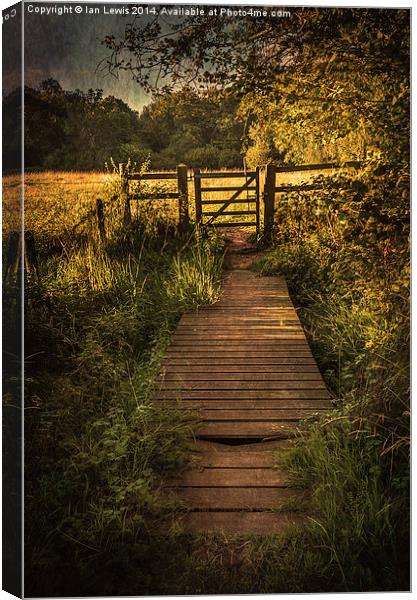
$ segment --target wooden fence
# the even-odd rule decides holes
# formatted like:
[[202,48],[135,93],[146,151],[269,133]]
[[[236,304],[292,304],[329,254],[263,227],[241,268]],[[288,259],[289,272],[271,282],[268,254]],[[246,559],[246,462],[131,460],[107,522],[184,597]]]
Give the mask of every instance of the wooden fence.
[[[189,204],[188,181],[194,181],[196,213],[196,221],[205,226],[256,226],[257,234],[260,230],[260,199],[263,198],[263,237],[266,242],[271,239],[273,232],[276,194],[298,191],[309,191],[321,189],[320,183],[293,185],[277,185],[276,180],[278,174],[300,172],[334,170],[342,170],[348,168],[360,169],[361,162],[353,161],[340,164],[328,163],[288,166],[277,166],[269,163],[265,168],[250,172],[202,172],[198,169],[191,170],[189,175],[187,166],[183,164],[178,165],[175,171],[135,173],[128,170],[125,164],[119,164],[124,211],[123,218],[125,223],[130,224],[132,220],[131,202],[137,200],[160,199],[171,199],[178,201],[179,228],[183,231],[189,227]],[[19,282],[23,265],[25,274],[32,273],[35,277],[39,277],[38,262],[34,234],[27,230],[22,238],[21,232],[11,231],[8,237],[6,249],[4,279],[10,282]],[[130,190],[130,183],[136,181],[168,181],[176,181],[176,191],[162,191],[135,193]],[[96,217],[100,237],[104,242],[106,235],[104,204],[101,199],[96,199],[96,206],[73,229],[73,233],[79,225],[89,219]],[[230,179],[237,178],[245,178],[245,184],[202,187],[202,179]],[[213,222],[219,216],[231,216],[250,215],[255,217],[255,221],[241,222]],[[214,191],[230,192],[230,196],[226,198],[205,200],[201,194]],[[229,209],[240,202],[254,205],[255,209],[233,211]],[[251,190],[254,195],[247,199],[239,199],[238,195],[243,190]],[[205,212],[204,204],[221,206],[217,211]],[[204,222],[203,216],[209,217],[209,221]]]
[[[189,224],[188,184],[188,170],[186,165],[182,164],[178,165],[176,171],[170,171],[147,173],[135,173],[128,170],[125,164],[119,164],[119,172],[121,179],[121,192],[124,203],[124,221],[126,225],[131,223],[131,200],[156,199],[172,199],[178,201],[179,215],[179,226],[180,230],[186,230]],[[177,190],[174,192],[163,192],[159,191],[153,192],[147,192],[144,194],[131,193],[129,187],[131,181],[151,181],[165,181],[169,180],[177,182]]]
[[[124,223],[131,223],[131,201],[147,199],[172,199],[178,201],[179,215],[179,228],[184,231],[189,225],[189,207],[188,180],[194,181],[196,221],[204,225],[210,225],[223,227],[238,226],[256,226],[257,234],[260,229],[260,199],[263,198],[263,229],[265,238],[271,237],[273,228],[275,204],[275,194],[293,191],[309,191],[322,188],[319,184],[286,185],[276,186],[276,176],[280,173],[287,173],[330,170],[350,168],[358,169],[362,164],[357,161],[352,161],[341,164],[331,163],[279,166],[269,164],[262,169],[253,172],[233,171],[203,172],[199,169],[192,169],[189,178],[187,165],[179,164],[176,171],[168,171],[149,173],[134,173],[129,171],[123,163],[118,166],[122,182],[121,189],[125,204],[124,213]],[[255,195],[250,201],[255,205],[254,210],[240,211],[234,211],[226,210],[234,203],[239,203],[237,196],[239,190],[246,189],[247,181],[244,186],[220,187],[202,187],[201,182],[202,178],[232,178],[238,176],[247,180],[247,176],[256,178]],[[171,180],[177,182],[177,190],[173,192],[155,192],[140,194],[131,193],[129,187],[130,181]],[[219,216],[234,216],[239,214],[244,215],[255,215],[255,222],[213,222]],[[231,197],[217,200],[204,200],[201,194],[205,191],[214,191],[235,192]],[[215,212],[204,212],[204,204],[223,205]],[[211,217],[208,222],[204,222],[203,216]]]
[[265,167],[263,191],[264,211],[264,235],[265,239],[269,239],[272,235],[274,222],[275,202],[275,197],[277,193],[281,193],[299,191],[308,191],[317,190],[323,187],[319,184],[284,185],[276,186],[276,176],[280,173],[287,173],[312,171],[339,170],[347,168],[353,168],[358,169],[361,167],[361,163],[357,161],[351,161],[343,164],[329,163],[314,164],[294,166],[276,166],[270,163]]

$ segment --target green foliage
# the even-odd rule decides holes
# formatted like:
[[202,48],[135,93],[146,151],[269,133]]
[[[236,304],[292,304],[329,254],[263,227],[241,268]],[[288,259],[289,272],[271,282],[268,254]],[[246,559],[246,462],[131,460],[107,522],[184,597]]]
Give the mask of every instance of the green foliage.
[[380,165],[370,163],[355,175],[316,179],[323,187],[321,191],[284,193],[277,199],[275,230],[277,246],[259,261],[257,268],[266,274],[278,272],[284,274],[296,300],[316,358],[334,397],[336,407],[332,415],[317,425],[305,427],[298,444],[289,454],[286,465],[298,485],[306,485],[312,491],[310,507],[313,511],[313,524],[303,540],[295,539],[295,548],[303,542],[307,549],[301,553],[299,567],[308,571],[305,562],[309,553],[316,575],[311,574],[311,591],[324,576],[328,590],[350,590],[407,589],[409,562],[409,446],[410,442],[409,405],[409,223],[406,169],[381,170]]
[[[214,237],[199,241],[193,234],[190,238],[167,237],[151,227],[122,229],[120,216],[115,212],[109,223],[107,242],[101,242],[96,234],[66,242],[65,254],[41,256],[41,281],[27,286],[26,347],[32,358],[27,365],[26,472],[26,527],[28,588],[34,594],[62,594],[64,590],[82,589],[89,566],[112,570],[114,559],[121,560],[129,544],[149,544],[151,535],[165,523],[176,504],[166,491],[160,492],[164,480],[188,465],[188,449],[196,422],[194,415],[158,406],[151,399],[162,356],[179,317],[184,310],[214,301],[217,297],[222,257],[222,243]],[[68,582],[63,572],[77,571],[80,581]]]
[[328,8],[299,8],[291,10],[291,18],[282,19],[272,17],[239,19],[239,26],[233,16],[214,19],[209,15],[185,18],[169,24],[156,18],[152,25],[128,25],[120,38],[110,34],[103,41],[109,52],[109,71],[131,70],[134,77],[148,90],[175,93],[184,86],[195,85],[202,91],[209,89],[227,90],[228,94],[241,99],[240,115],[249,125],[247,164],[258,166],[271,159],[286,162],[319,162],[329,160],[339,161],[375,156],[389,163],[400,163],[408,156],[409,104],[409,60],[410,12],[404,9]]
[[[61,170],[85,170],[102,169],[105,162],[112,155],[117,162],[122,162],[128,156],[137,161],[144,161],[148,151],[142,146],[138,136],[139,128],[139,115],[121,100],[112,96],[104,97],[102,90],[74,91],[63,90],[59,83],[51,78],[42,82],[37,88],[25,87],[25,168]],[[17,168],[16,150],[18,141],[13,134],[14,122],[13,115],[18,113],[20,98],[19,88],[3,99],[3,108],[5,112],[5,135],[9,137],[11,148],[5,157],[5,168]]]
[[[395,478],[387,479],[391,461],[382,455],[384,450],[381,439],[359,421],[355,422],[342,415],[308,428],[297,447],[291,450],[286,458],[286,466],[293,481],[312,490],[308,507],[311,523],[306,535],[307,545],[318,549],[315,559],[320,577],[326,578],[326,589],[348,591],[398,590],[407,585],[408,558],[409,506],[406,494],[397,487]],[[407,469],[397,472],[406,488],[408,483]]]
[[221,93],[207,92],[199,94],[186,87],[179,92],[158,94],[150,104],[144,107],[139,119],[140,137],[141,143],[151,151],[151,167],[157,169],[173,168],[181,162],[190,167],[223,168],[240,166],[242,161],[240,146],[243,127],[235,118],[237,102]]

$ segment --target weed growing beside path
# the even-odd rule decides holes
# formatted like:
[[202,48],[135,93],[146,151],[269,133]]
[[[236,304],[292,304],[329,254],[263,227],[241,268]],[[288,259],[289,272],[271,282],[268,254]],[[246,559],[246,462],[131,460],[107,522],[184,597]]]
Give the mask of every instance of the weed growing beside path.
[[[293,297],[300,308],[300,314],[316,359],[335,398],[335,411],[319,424],[305,426],[298,446],[288,454],[287,466],[295,482],[310,487],[313,522],[300,548],[301,558],[309,555],[317,572],[326,578],[325,591],[405,590],[409,589],[409,368],[409,288],[408,207],[403,200],[407,185],[406,174],[391,172],[386,187],[381,186],[380,178],[370,167],[352,179],[341,177],[337,194],[330,188],[317,195],[292,194],[282,199],[277,208],[276,247],[259,261],[257,267],[263,274],[282,273],[286,278]],[[384,217],[385,203],[391,205],[389,219]],[[308,577],[304,563],[299,568]],[[392,208],[398,196],[397,210]],[[352,187],[357,193],[352,201]]]
[[[182,237],[167,235],[150,216],[146,227],[121,228],[115,211],[114,220],[108,220],[108,239],[102,243],[93,229],[66,240],[62,252],[49,251],[47,235],[40,250],[40,279],[29,279],[26,291],[26,373],[25,464],[27,593],[37,595],[118,594],[114,586],[121,575],[130,548],[140,545],[144,553],[152,537],[176,505],[172,497],[160,491],[165,478],[182,470],[188,463],[188,450],[196,423],[194,415],[164,408],[152,402],[151,394],[165,348],[180,316],[186,310],[217,301],[223,254],[223,241],[215,236],[202,239],[197,231]],[[148,560],[135,566],[137,580],[148,577]]]

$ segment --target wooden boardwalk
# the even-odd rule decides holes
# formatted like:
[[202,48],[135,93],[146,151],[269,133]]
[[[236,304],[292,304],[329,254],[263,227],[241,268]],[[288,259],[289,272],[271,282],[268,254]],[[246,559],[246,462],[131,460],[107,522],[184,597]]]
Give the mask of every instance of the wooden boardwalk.
[[191,510],[183,516],[183,527],[191,532],[208,531],[263,534],[281,532],[291,523],[297,523],[300,518],[289,512],[270,512],[286,503],[290,497],[302,493],[289,488],[283,473],[273,467],[275,453],[285,446],[299,420],[331,408],[329,395],[308,345],[283,277],[260,277],[249,270],[233,270],[225,274],[221,299],[217,304],[182,317],[166,354],[155,399],[169,406],[176,405],[198,411],[201,421],[196,448],[197,466],[169,485]]

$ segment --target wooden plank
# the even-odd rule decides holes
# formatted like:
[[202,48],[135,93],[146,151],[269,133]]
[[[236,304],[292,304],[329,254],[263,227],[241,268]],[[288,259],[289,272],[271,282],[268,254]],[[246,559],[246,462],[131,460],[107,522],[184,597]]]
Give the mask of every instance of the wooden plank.
[[155,398],[155,402],[159,402],[168,409],[172,407],[179,409],[194,411],[206,409],[232,410],[237,409],[254,409],[258,410],[271,409],[293,410],[300,409],[305,409],[310,411],[310,413],[314,413],[319,409],[331,410],[332,406],[330,400],[325,398],[307,398],[303,399],[297,398],[281,398],[259,399],[254,398],[250,399],[233,398],[225,399],[183,399],[179,400],[175,398],[171,399],[159,399]]
[[202,400],[220,400],[224,401],[230,399],[248,400],[255,399],[263,400],[270,399],[315,399],[313,398],[325,399],[331,397],[326,389],[320,390],[299,390],[295,389],[291,390],[285,389],[279,390],[186,390],[177,391],[179,390],[155,390],[155,399],[179,399],[184,400],[188,399],[195,400],[199,399]]
[[[223,359],[250,359],[251,364],[257,364],[254,359],[280,359],[285,360],[300,359],[301,363],[307,358],[312,359],[311,349],[306,346],[305,348],[295,348],[291,347],[286,350],[277,346],[263,349],[259,347],[258,352],[254,352],[245,347],[228,345],[227,348],[221,347],[218,348],[214,347],[198,348],[195,352],[194,357],[210,359],[214,358],[223,363]],[[192,345],[187,346],[179,346],[167,350],[166,357],[171,358],[190,357],[194,349]],[[264,365],[269,363],[260,363]]]
[[305,522],[305,518],[297,514],[286,513],[284,514],[278,514],[267,512],[211,512],[194,512],[185,514],[180,519],[176,519],[176,523],[179,528],[185,532],[197,534],[211,532],[222,532],[233,535],[260,535],[264,536],[281,535],[286,534],[291,527],[299,527]]
[[[255,389],[289,389],[294,383],[296,388],[317,388],[317,384],[323,387],[323,380],[320,373],[270,373],[265,372],[261,373],[243,373],[239,372],[231,373],[197,373],[165,373],[156,380],[157,385],[161,386],[167,389],[229,389],[229,384],[233,385],[233,389],[253,389],[248,384],[253,384]],[[236,388],[236,384],[242,384]]]
[[211,350],[215,351],[220,350],[226,346],[228,350],[243,350],[252,348],[259,351],[274,351],[283,350],[303,351],[307,352],[310,348],[305,341],[295,338],[291,339],[287,338],[274,338],[264,339],[257,337],[249,337],[242,341],[236,338],[225,338],[206,340],[200,340],[200,344],[196,344],[197,340],[190,338],[173,340],[171,346],[172,350],[184,348],[190,348],[198,346],[198,351]]
[[260,231],[260,198],[261,194],[260,190],[261,186],[260,177],[260,173],[261,171],[259,165],[256,169],[255,184],[256,182],[256,208],[255,206],[256,214],[256,234],[258,238]]
[[252,329],[248,328],[246,335],[242,332],[234,330],[226,330],[223,332],[188,332],[180,330],[171,338],[176,341],[184,341],[189,340],[193,342],[200,341],[206,343],[218,340],[240,340],[244,341],[257,339],[262,341],[265,340],[271,341],[272,340],[287,340],[291,342],[296,340],[298,344],[306,345],[305,337],[303,332],[290,329],[277,330],[269,329]]
[[282,330],[290,330],[301,331],[301,325],[297,319],[272,317],[268,320],[261,320],[256,317],[251,317],[247,318],[243,317],[237,318],[230,317],[222,321],[219,316],[202,320],[194,325],[187,321],[182,321],[177,330],[181,332],[195,332],[200,333],[215,329],[228,331],[239,331],[243,329],[267,330],[278,328]]
[[199,172],[196,174],[194,170],[195,177],[202,179],[213,179],[227,178],[225,179],[232,178],[239,178],[246,179],[247,176],[252,178],[256,176],[256,171],[242,171],[232,172],[234,171],[226,172]]
[[201,224],[202,216],[202,208],[201,185],[201,180],[199,177],[200,171],[198,168],[194,170],[194,190],[195,202],[196,222]]
[[242,409],[237,409],[233,410],[221,409],[201,409],[200,418],[204,421],[249,421],[253,422],[260,421],[279,421],[283,422],[288,421],[297,421],[326,412],[326,409],[317,409],[313,410],[310,408],[302,410],[291,410],[290,408],[280,409],[260,409],[259,407],[252,409]]
[[192,469],[183,474],[180,478],[171,480],[166,485],[167,488],[178,487],[220,487],[253,488],[262,487],[273,488],[278,486],[287,487],[287,476],[282,472],[269,468],[210,468]]
[[[265,306],[270,308],[285,309],[293,314],[295,313],[293,306],[288,294],[285,290],[259,290],[251,292],[228,290],[223,292],[219,300],[214,306],[218,308],[223,304],[229,304],[233,303],[236,307],[244,303],[250,303],[250,307],[257,309],[265,305]],[[208,315],[211,312],[209,308],[207,310]],[[252,285],[256,285],[255,281]]]
[[[240,303],[234,306],[230,303],[224,303],[221,306],[220,301],[204,309],[208,313],[202,313],[204,314],[223,313],[228,310],[232,310],[234,314],[258,315],[261,313],[268,316],[271,314],[279,314],[283,313],[288,314],[296,314],[293,306],[290,301],[277,304],[277,306],[264,305],[253,305],[240,307]],[[241,308],[244,309],[237,314],[236,308]]]
[[267,240],[269,240],[272,234],[272,230],[274,221],[274,209],[275,187],[276,173],[275,166],[271,164],[267,164],[265,174],[264,195],[264,235]]
[[235,346],[244,348],[248,346],[256,348],[265,348],[298,347],[308,349],[309,347],[304,336],[297,334],[291,334],[283,333],[282,335],[274,334],[270,335],[266,334],[249,334],[243,338],[241,336],[226,333],[224,336],[220,335],[206,336],[173,334],[171,346],[173,347],[182,345],[185,346],[194,345],[195,348],[198,341],[198,349],[206,347],[214,347]]
[[322,380],[311,381],[289,380],[284,381],[278,380],[254,380],[256,381],[235,379],[236,380],[205,380],[177,381],[165,380],[159,381],[157,385],[161,391],[170,390],[175,391],[180,394],[187,393],[192,390],[199,391],[211,391],[218,390],[235,391],[241,393],[250,390],[258,391],[261,395],[266,390],[270,391],[283,390],[315,390],[326,389]]
[[257,357],[256,355],[251,357],[236,357],[232,358],[225,356],[219,357],[218,353],[211,356],[206,355],[190,357],[183,354],[181,355],[167,355],[163,364],[170,367],[181,366],[188,367],[212,367],[214,370],[214,364],[220,367],[227,366],[238,369],[247,367],[248,371],[252,369],[258,371],[267,370],[273,368],[274,371],[279,368],[286,369],[294,368],[295,370],[300,369],[304,370],[308,367],[312,369],[316,369],[315,361],[311,356],[290,358],[286,356],[266,357]]
[[234,329],[225,330],[224,332],[213,328],[209,331],[197,332],[180,330],[171,337],[173,345],[179,342],[186,342],[187,340],[193,344],[198,343],[198,346],[205,346],[220,340],[228,340],[237,345],[242,344],[247,344],[249,340],[257,339],[264,341],[268,344],[279,343],[289,343],[308,347],[307,341],[302,331],[284,329],[280,331],[276,331],[273,329],[263,329],[257,330],[248,328],[247,333]]
[[223,446],[219,444],[211,444],[209,448],[195,454],[197,465],[202,467],[219,468],[265,468],[272,467],[274,460],[272,451],[265,450],[249,452],[243,449],[235,451],[231,451],[227,452],[220,450]]
[[179,362],[174,363],[167,361],[164,364],[163,369],[165,376],[170,375],[181,375],[185,374],[189,375],[202,373],[207,374],[253,374],[269,374],[274,375],[279,374],[285,377],[294,374],[303,379],[307,379],[312,376],[322,377],[319,371],[315,364],[305,365],[253,365],[245,363],[241,365],[213,365],[211,360],[204,365],[195,364],[192,360],[181,363]]
[[[238,211],[226,211],[222,212],[220,216],[233,216],[252,215],[256,215],[256,211],[248,210],[240,210]],[[208,212],[204,211],[202,216],[218,216],[218,212]]]
[[268,298],[289,300],[288,295],[284,289],[271,289],[243,290],[241,291],[225,288],[222,294],[222,298],[231,298],[237,305],[239,300],[243,298],[254,299],[259,299]]
[[177,333],[182,334],[211,334],[223,331],[236,334],[237,333],[244,337],[245,332],[268,333],[279,333],[283,332],[296,333],[304,333],[299,322],[294,319],[281,319],[277,317],[272,318],[268,321],[260,321],[255,318],[249,319],[226,319],[222,322],[219,318],[209,320],[203,319],[194,325],[187,322],[180,323],[177,329]]
[[[234,186],[227,186],[201,187],[201,191],[202,193],[206,192],[241,191],[242,194],[246,193],[247,190],[252,190],[256,191],[256,186],[244,185],[238,184]],[[245,202],[244,196],[241,200],[241,204]]]
[[290,499],[297,497],[301,498],[305,497],[305,491],[281,487],[273,488],[237,488],[233,487],[223,488],[214,488],[210,487],[194,488],[174,488],[173,490],[180,500],[192,508],[207,509],[218,509],[239,510],[244,509],[259,510],[277,508],[281,506]]
[[290,307],[281,306],[271,307],[262,307],[262,309],[256,306],[241,306],[237,308],[234,308],[230,305],[220,305],[214,305],[204,313],[199,313],[202,320],[207,316],[207,318],[218,318],[223,314],[226,320],[236,318],[236,314],[241,318],[245,317],[254,319],[259,318],[268,320],[270,319],[289,318],[298,319],[297,313]]
[[300,321],[296,313],[282,310],[272,311],[265,315],[260,315],[259,311],[253,310],[247,311],[237,314],[230,311],[223,311],[219,309],[204,313],[200,313],[198,320],[189,320],[188,318],[180,321],[179,325],[193,326],[197,328],[201,326],[219,326],[238,325],[242,326],[247,325],[268,325],[289,324],[300,325]]
[[243,366],[234,369],[222,367],[216,367],[210,366],[203,369],[200,367],[188,367],[188,371],[177,367],[165,368],[163,378],[166,381],[198,381],[202,380],[207,381],[215,380],[250,381],[273,381],[277,380],[282,381],[292,380],[301,381],[313,381],[322,380],[321,374],[315,366],[306,371],[304,369],[296,371],[295,370],[287,371],[272,369],[269,366],[269,370],[263,366],[258,369],[253,368],[248,369]]
[[254,283],[256,283],[259,285],[259,289],[266,290],[283,290],[288,289],[285,281],[278,280],[272,277],[266,282],[259,275],[255,274],[253,275],[255,276],[249,279],[231,279],[226,275],[223,279],[224,284],[226,287],[226,289],[234,289],[244,291],[250,291]]
[[286,323],[300,325],[300,320],[295,311],[279,311],[275,314],[261,315],[251,312],[248,314],[236,314],[230,313],[222,314],[222,311],[212,312],[200,312],[196,315],[182,317],[179,323],[179,327],[183,325],[190,327],[206,327],[214,325],[227,326],[250,324],[248,325],[265,325]]
[[[271,311],[263,318],[260,316],[258,311],[248,311],[243,308],[238,317],[231,311],[227,311],[220,308],[206,315],[201,314],[198,319],[193,323],[187,320],[180,321],[178,325],[178,333],[217,333],[223,331],[243,334],[247,331],[266,332],[281,332],[294,330],[297,333],[304,333],[300,321],[295,313],[291,314],[283,311],[279,311],[275,312]],[[224,316],[222,319],[222,312]]]
[[198,435],[203,437],[216,438],[238,438],[242,439],[253,438],[263,438],[279,436],[284,437],[288,437],[295,434],[295,423],[287,422],[275,422],[265,421],[261,422],[239,421],[228,421],[224,422],[205,422],[198,430]]
[[227,198],[223,198],[219,199],[217,198],[214,200],[202,200],[201,204],[204,205],[222,205],[226,203],[231,204],[255,204],[256,202],[256,198],[254,197],[252,198],[248,198],[233,200],[231,200]]
[[288,298],[288,294],[283,290],[264,290],[255,290],[250,292],[246,291],[238,292],[239,291],[228,290],[223,292],[221,298],[223,300],[231,300],[237,305],[243,300],[249,301],[256,305],[260,304],[262,300],[267,300],[269,305],[269,299],[276,300],[284,300],[290,302]]
[[255,312],[260,313],[267,310],[268,312],[277,311],[281,309],[285,309],[289,310],[292,308],[292,304],[290,300],[286,301],[277,299],[276,301],[268,302],[270,301],[254,302],[250,300],[243,299],[238,302],[232,301],[226,298],[227,299],[221,299],[213,308],[211,312],[214,312],[214,308],[218,310],[222,310],[227,309],[235,311],[233,312],[247,311],[251,313]]
[[178,206],[179,228],[181,232],[185,232],[188,228],[189,224],[189,213],[188,190],[188,170],[186,164],[177,164],[177,184],[179,203],[178,201]]

